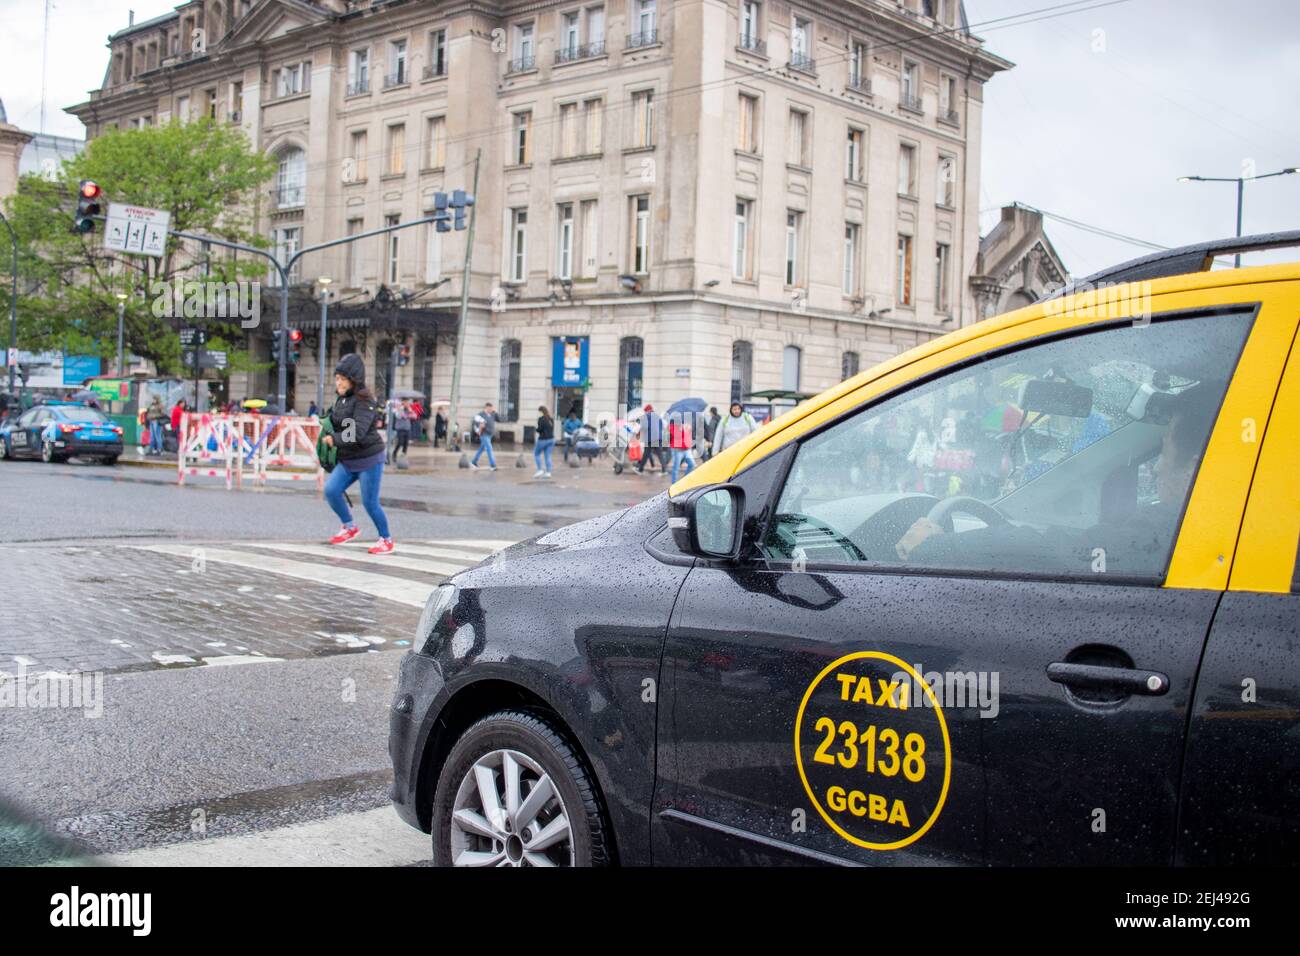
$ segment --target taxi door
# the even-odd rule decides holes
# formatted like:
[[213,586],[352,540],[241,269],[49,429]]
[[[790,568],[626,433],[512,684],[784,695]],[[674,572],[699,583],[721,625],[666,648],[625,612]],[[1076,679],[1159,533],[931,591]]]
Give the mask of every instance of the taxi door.
[[[747,493],[747,549],[737,564],[697,561],[675,605],[664,656],[655,855],[664,862],[923,864],[1169,864],[1173,859],[1185,723],[1205,638],[1224,588],[1258,446],[1241,442],[1238,421],[1267,418],[1285,352],[1277,349],[1281,327],[1294,334],[1294,316],[1261,305],[1262,289],[1244,287],[1157,297],[1154,316],[1106,315],[1094,321],[1029,323],[1015,341],[977,348],[886,381],[865,399],[734,477]],[[1199,409],[1175,453],[1164,442],[1172,423],[1147,409],[1152,391],[1196,395]],[[934,558],[904,560],[897,552],[920,516],[944,523]],[[1165,457],[1190,471],[1180,488],[1155,492]],[[1006,410],[1009,395],[1043,394],[1044,411]]]

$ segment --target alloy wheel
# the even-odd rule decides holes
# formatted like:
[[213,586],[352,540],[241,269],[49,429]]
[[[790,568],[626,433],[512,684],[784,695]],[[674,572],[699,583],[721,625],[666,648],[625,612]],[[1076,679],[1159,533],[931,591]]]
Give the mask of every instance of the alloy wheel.
[[484,754],[471,765],[460,784],[453,804],[450,832],[450,857],[454,866],[573,866],[573,835],[567,811],[554,782],[537,761],[520,751],[501,749]]

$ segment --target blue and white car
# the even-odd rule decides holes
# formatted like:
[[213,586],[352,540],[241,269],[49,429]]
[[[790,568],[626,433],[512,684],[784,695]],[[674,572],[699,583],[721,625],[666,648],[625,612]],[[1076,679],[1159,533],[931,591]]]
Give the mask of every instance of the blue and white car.
[[11,418],[0,424],[0,460],[11,458],[39,458],[46,462],[62,462],[73,456],[96,458],[107,464],[114,464],[123,451],[123,429],[113,422],[98,409],[79,402],[53,402],[34,406],[15,419]]

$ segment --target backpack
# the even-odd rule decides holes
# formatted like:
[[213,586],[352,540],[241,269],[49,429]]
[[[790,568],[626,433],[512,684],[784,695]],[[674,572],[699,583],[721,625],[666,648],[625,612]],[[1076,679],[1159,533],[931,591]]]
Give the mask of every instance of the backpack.
[[326,414],[321,420],[321,426],[316,445],[316,455],[323,469],[328,473],[332,472],[337,463],[337,446],[324,444],[324,438],[328,435],[334,435],[334,429],[330,415]]

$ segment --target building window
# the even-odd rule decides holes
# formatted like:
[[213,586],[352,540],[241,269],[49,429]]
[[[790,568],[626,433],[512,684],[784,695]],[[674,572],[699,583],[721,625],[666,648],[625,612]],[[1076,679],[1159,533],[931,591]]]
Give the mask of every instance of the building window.
[[405,124],[394,124],[387,127],[387,154],[386,171],[387,175],[403,175],[405,171]]
[[850,87],[859,90],[869,90],[870,86],[867,71],[869,62],[867,45],[859,41],[852,41],[848,65],[849,69],[848,76]]
[[514,114],[514,125],[512,157],[516,165],[528,165],[531,161],[531,137],[532,115],[530,110]]
[[581,44],[580,35],[580,15],[577,11],[562,15],[560,51],[569,59],[576,59]]
[[803,214],[797,211],[788,211],[787,216],[785,240],[785,286],[794,288],[802,283],[802,272],[800,264],[800,253],[802,234],[802,226]]
[[630,49],[653,44],[658,42],[657,25],[657,0],[633,0],[633,10],[634,14],[632,22],[633,27],[628,44]]
[[783,350],[782,389],[796,392],[800,390],[801,361],[801,350],[798,346],[788,345]]
[[587,53],[591,56],[599,56],[605,52],[605,8],[601,6],[594,6],[587,9],[586,14],[586,24],[587,28],[586,39],[588,48]]
[[519,417],[521,366],[521,342],[516,339],[503,340],[500,353],[500,368],[498,406],[503,421],[512,422],[518,421]]
[[[274,249],[277,260],[283,263],[297,253],[301,245],[301,226],[276,228],[273,233]],[[301,263],[296,261],[289,274],[289,284],[297,284],[300,280]],[[272,269],[269,274],[269,284],[277,288],[280,284],[280,276],[278,270]]]
[[638,195],[630,198],[630,205],[632,225],[631,236],[631,270],[633,274],[642,275],[649,273],[650,219],[650,195]]
[[749,280],[752,276],[751,268],[752,256],[751,242],[753,201],[745,199],[737,199],[735,206],[733,276],[738,279]]
[[429,38],[428,61],[426,67],[426,74],[429,78],[445,76],[448,70],[446,34],[446,29],[439,29],[430,31]]
[[860,368],[860,358],[858,353],[853,351],[847,351],[842,354],[841,365],[841,380],[844,381],[859,373]]
[[278,69],[273,77],[273,85],[276,90],[277,97],[285,97],[309,91],[309,80],[310,60],[299,63],[285,65]]
[[940,154],[938,159],[936,189],[936,202],[940,205],[947,207],[955,207],[955,194],[956,162],[954,157]]
[[[395,231],[384,234],[387,253],[387,266],[386,271],[387,283],[391,286],[396,286],[399,281],[399,233]],[[385,227],[397,226],[400,222],[400,216],[396,214],[390,214],[385,217]]]
[[427,223],[425,227],[425,246],[424,281],[430,285],[442,278],[441,269],[441,239],[436,227],[438,223]]
[[936,253],[935,266],[936,270],[935,291],[935,307],[936,311],[945,313],[950,311],[949,294],[949,270],[950,248],[948,244],[938,243],[936,247]]
[[183,124],[188,122],[190,118],[190,97],[187,95],[182,95],[177,98],[176,105],[176,116],[179,122]]
[[385,87],[392,87],[408,83],[407,62],[407,42],[404,38],[388,42],[388,73],[385,83]]
[[446,124],[445,117],[438,116],[429,118],[427,124],[427,135],[428,149],[427,162],[430,169],[442,169],[445,165],[446,136],[445,132]]
[[352,131],[351,139],[352,178],[345,181],[365,181],[367,176],[367,163],[368,135],[366,130]]
[[812,25],[810,20],[796,15],[793,18],[791,34],[791,53],[790,66],[801,69],[811,69],[814,64],[812,53]]
[[752,384],[753,348],[751,342],[740,340],[733,342],[732,353],[731,393],[730,402],[742,402],[753,391]]
[[369,88],[369,48],[352,50],[350,60],[348,90],[348,95],[367,92]]
[[603,145],[603,98],[592,98],[583,101],[583,110],[585,130],[585,154],[592,155],[601,153]]
[[940,110],[939,114],[941,118],[951,123],[957,123],[957,114],[956,109],[957,93],[956,78],[943,74],[940,79]]
[[204,98],[205,102],[204,109],[204,114],[211,120],[217,120],[217,88],[212,88],[205,91]]
[[653,91],[646,90],[633,93],[634,140],[633,147],[650,147],[654,145],[654,96]]
[[511,232],[509,277],[512,282],[524,282],[526,277],[527,231],[528,212],[526,208],[520,208],[511,210]]
[[579,154],[578,104],[574,103],[560,104],[559,110],[560,130],[560,147],[559,154],[563,157],[572,157]]
[[898,306],[909,306],[913,305],[912,296],[912,236],[899,235],[897,247],[897,278],[896,299]]
[[758,97],[750,94],[742,93],[739,96],[739,116],[737,148],[744,152],[753,154],[758,152],[758,131],[757,127],[758,111]]
[[534,69],[536,65],[534,37],[534,23],[518,24],[515,29],[515,41],[514,45],[515,53],[514,59],[510,66],[510,72],[521,72]]
[[301,148],[292,147],[280,153],[276,184],[276,192],[277,206],[283,208],[303,205],[305,197],[305,178],[306,174],[305,153]]
[[919,64],[905,60],[902,67],[900,104],[903,108],[917,112],[922,112],[919,81]]
[[558,206],[558,216],[559,222],[557,276],[564,280],[571,280],[573,273],[573,257],[575,233],[575,212],[573,203],[563,203]]
[[845,296],[854,296],[859,292],[858,282],[860,254],[860,239],[861,227],[857,224],[850,223],[845,226],[844,247],[843,277],[842,290]]
[[581,203],[581,232],[582,252],[581,275],[585,278],[595,278],[598,268],[598,239],[597,200],[588,200]]
[[741,4],[740,39],[740,47],[749,50],[758,50],[760,37],[760,3],[755,0],[744,0]]
[[[359,288],[363,282],[359,243],[354,241],[345,244],[346,256],[346,271],[348,288]],[[363,219],[359,218],[348,219],[346,226],[346,234],[350,237],[358,235],[363,231]]]
[[911,197],[915,196],[915,146],[904,144],[900,147],[898,177],[898,191],[900,195]]
[[620,342],[618,395],[621,402],[628,411],[641,408],[643,403],[643,385],[644,341],[638,337],[624,337]]
[[855,182],[862,182],[864,178],[865,133],[862,129],[849,128],[847,136],[846,171],[846,179]]
[[807,138],[808,114],[802,110],[792,109],[789,116],[789,125],[788,162],[794,166],[807,167]]

